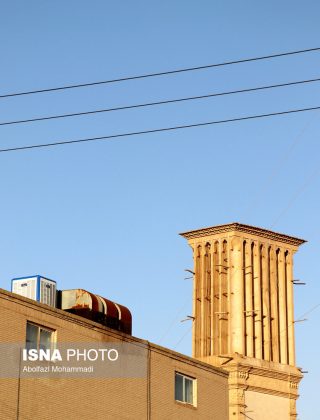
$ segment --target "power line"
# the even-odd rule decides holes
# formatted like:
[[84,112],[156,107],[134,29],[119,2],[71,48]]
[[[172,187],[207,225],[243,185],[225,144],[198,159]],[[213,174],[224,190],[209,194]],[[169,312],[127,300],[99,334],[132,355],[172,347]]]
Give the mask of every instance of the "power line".
[[294,139],[291,145],[286,149],[284,154],[279,160],[275,166],[274,166],[270,176],[266,179],[264,185],[260,186],[259,190],[256,195],[251,201],[247,207],[245,212],[242,214],[242,218],[247,218],[248,213],[252,212],[259,203],[260,199],[265,193],[270,185],[272,181],[277,175],[284,165],[289,159],[294,150],[303,137],[303,135],[311,123],[315,119],[316,115],[315,113],[310,120],[305,124],[303,128]]
[[0,126],[20,124],[30,123],[49,120],[66,118],[96,114],[101,113],[111,112],[131,109],[169,104],[210,98],[228,95],[244,93],[290,86],[304,84],[309,83],[320,82],[320,77],[315,79],[311,79],[284,83],[272,85],[268,85],[256,87],[237,90],[213,93],[209,94],[175,99],[130,105],[96,110],[73,113],[41,117],[29,119],[10,121],[4,122],[0,122]]
[[306,310],[308,311],[298,317],[298,320],[300,320],[311,313],[319,307],[320,307],[320,303],[317,304],[309,309],[310,310]]
[[189,333],[191,332],[193,326],[192,324],[189,328],[182,336],[178,341],[173,347],[173,350],[175,350],[178,346]]
[[235,122],[254,119],[264,118],[303,112],[318,110],[320,109],[320,106],[316,107],[306,108],[264,114],[254,115],[242,117],[198,123],[178,126],[161,128],[141,131],[123,133],[96,137],[72,140],[67,140],[41,144],[24,146],[4,149],[0,149],[0,153],[8,152],[31,149],[48,147],[79,143],[102,140],[141,135],[155,133],[178,130],[212,125],[219,124]]
[[[308,315],[320,307],[320,303],[317,304],[309,309],[303,314],[301,315],[296,319],[290,322],[287,327],[286,327],[279,331],[279,336],[283,333],[287,331],[287,328],[294,324],[298,321],[302,321],[304,317]],[[264,340],[264,344],[263,342],[260,346],[256,347],[256,352],[259,350],[263,349],[264,345],[267,344],[271,345],[272,339],[271,337],[269,340]]]
[[158,340],[158,344],[162,344],[161,343],[163,340],[171,330],[172,328],[176,323],[179,319],[180,316],[182,312],[189,302],[190,301],[189,296],[186,301],[185,301],[183,305],[177,312],[177,313],[175,317],[169,325],[167,329],[162,335],[160,339]]
[[320,169],[318,165],[317,165],[315,169],[309,176],[304,183],[294,194],[287,205],[281,212],[274,221],[270,227],[270,229],[274,228],[274,227],[283,216],[290,209],[297,199],[307,188],[318,175],[320,171]]
[[300,54],[311,52],[319,51],[320,47],[286,52],[269,55],[242,59],[200,66],[179,69],[160,72],[150,73],[139,75],[106,80],[86,83],[69,85],[28,91],[15,92],[6,94],[0,95],[0,99],[4,98],[28,95],[37,94],[48,92],[59,91],[100,85],[104,84],[108,84],[147,78],[164,76],[186,72],[197,71],[212,68],[225,66],[243,63],[269,59]]

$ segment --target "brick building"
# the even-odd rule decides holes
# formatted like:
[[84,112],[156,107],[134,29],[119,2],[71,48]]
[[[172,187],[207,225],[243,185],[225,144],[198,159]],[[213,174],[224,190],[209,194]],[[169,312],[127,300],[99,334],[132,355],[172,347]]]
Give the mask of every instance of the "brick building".
[[[228,416],[228,374],[220,369],[170,350],[109,328],[84,318],[0,289],[0,334],[2,346],[19,343],[23,346],[26,341],[27,325],[31,325],[53,334],[57,345],[70,343],[71,347],[80,342],[100,344],[113,343],[125,343],[140,352],[142,364],[145,356],[145,368],[130,377],[113,375],[115,377],[88,377],[84,374],[80,377],[42,377],[38,375],[30,378],[19,375],[13,376],[9,371],[6,377],[0,372],[0,420],[73,420],[94,418],[98,420],[113,419],[141,420],[146,419],[162,420],[167,419],[213,419],[226,420]],[[175,385],[177,381],[190,381],[193,393],[191,401],[183,401],[184,395],[175,395]],[[3,372],[8,356],[8,351],[1,351],[0,363]]]

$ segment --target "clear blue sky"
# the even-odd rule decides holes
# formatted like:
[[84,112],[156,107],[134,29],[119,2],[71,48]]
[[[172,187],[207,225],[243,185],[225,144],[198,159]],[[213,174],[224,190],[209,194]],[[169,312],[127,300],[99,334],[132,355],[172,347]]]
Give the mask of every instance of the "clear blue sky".
[[[319,268],[319,141],[320,111],[281,117],[100,142],[21,152],[0,154],[1,234],[0,286],[10,289],[10,278],[38,273],[57,280],[59,288],[85,288],[128,306],[133,314],[135,335],[188,354],[191,348],[190,323],[179,323],[191,310],[191,283],[184,280],[184,269],[192,267],[192,256],[189,248],[178,232],[201,227],[236,221],[273,229],[309,240],[296,255],[295,277],[307,282],[306,287],[296,287],[295,302],[296,318],[320,302]],[[320,4],[316,1],[190,1],[60,1],[2,2],[0,14],[1,58],[0,93],[100,80],[163,70],[207,64],[320,46],[319,25]],[[291,81],[319,77],[320,52],[172,76],[41,95],[0,100],[0,120],[5,121],[66,112],[73,112]],[[264,92],[210,99],[204,101],[25,125],[0,127],[1,147],[105,135],[299,108],[319,106],[320,83]],[[307,315],[308,321],[296,325],[298,365],[309,371],[301,385],[298,408],[301,420],[314,420],[314,408],[317,404],[320,370],[318,361],[320,308]]]

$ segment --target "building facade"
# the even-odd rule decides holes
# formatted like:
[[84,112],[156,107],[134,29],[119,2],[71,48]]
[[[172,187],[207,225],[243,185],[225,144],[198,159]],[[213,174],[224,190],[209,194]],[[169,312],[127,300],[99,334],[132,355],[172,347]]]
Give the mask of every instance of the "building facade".
[[[204,419],[228,420],[228,373],[211,365],[148,342],[114,330],[84,318],[0,289],[0,344],[2,348],[0,359],[0,420],[56,420],[101,419],[131,420]],[[16,348],[17,344],[23,348],[31,343],[37,333],[39,343],[45,348],[51,336],[57,348],[69,345],[73,348],[81,343],[89,343],[89,347],[126,345],[128,353],[139,354],[140,368],[122,366],[122,374],[99,374],[90,377],[83,374],[79,377],[66,374],[54,377],[38,374],[29,377],[27,373],[21,374],[22,369],[13,374],[8,367],[11,350]],[[14,361],[15,366],[19,366],[19,358]],[[123,356],[119,350],[119,360]],[[54,365],[50,362],[42,365]],[[32,362],[37,365],[42,363]]]
[[244,420],[248,418],[256,420],[292,420],[296,418],[296,400],[298,396],[298,385],[302,377],[301,370],[296,367],[295,354],[293,284],[293,255],[304,240],[238,223],[234,223],[182,233],[183,237],[187,239],[193,251],[194,265],[193,310],[193,357],[218,367],[222,367],[229,372],[229,420]]

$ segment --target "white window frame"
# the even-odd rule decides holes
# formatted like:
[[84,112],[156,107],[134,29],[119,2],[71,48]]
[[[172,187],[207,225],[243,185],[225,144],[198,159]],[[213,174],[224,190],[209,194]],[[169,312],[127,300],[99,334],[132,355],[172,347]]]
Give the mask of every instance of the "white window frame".
[[[177,371],[175,371],[175,382],[174,386],[175,396],[175,401],[185,404],[190,406],[197,407],[197,382],[196,378],[190,376]],[[179,375],[182,379],[182,400],[181,400],[177,398],[176,385],[176,379]],[[186,393],[186,381],[190,381],[191,382],[192,390],[192,401],[188,401],[189,398],[187,398]]]
[[50,333],[50,345],[49,349],[52,351],[54,349],[56,340],[56,332],[54,329],[37,324],[31,321],[27,321],[26,326],[26,346],[27,350],[29,348],[27,338],[27,331],[28,325],[30,325],[37,328],[37,335],[36,350],[40,351],[40,341],[41,331],[44,331]]

